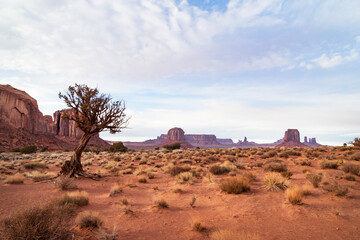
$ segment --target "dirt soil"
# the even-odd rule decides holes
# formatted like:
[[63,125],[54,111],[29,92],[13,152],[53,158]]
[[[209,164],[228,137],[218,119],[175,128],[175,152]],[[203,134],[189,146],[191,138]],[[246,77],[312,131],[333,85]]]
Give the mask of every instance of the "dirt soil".
[[[333,148],[318,151],[318,155],[310,156],[316,149],[303,148],[290,150],[300,152],[301,156],[278,157],[282,151],[289,151],[289,149],[276,149],[277,155],[271,158],[282,160],[293,174],[289,180],[292,185],[303,186],[310,183],[305,177],[304,170],[321,173],[323,177],[319,188],[311,187],[311,195],[304,196],[302,205],[292,205],[287,199],[283,190],[267,191],[264,187],[265,168],[250,166],[255,162],[265,162],[269,159],[262,159],[261,151],[270,151],[258,148],[243,150],[232,149],[228,150],[215,149],[205,150],[186,150],[170,153],[159,151],[139,151],[124,154],[84,153],[83,162],[92,160],[92,164],[84,167],[87,171],[104,175],[97,181],[86,178],[79,178],[74,181],[79,190],[89,192],[89,205],[76,208],[76,212],[71,219],[72,229],[75,239],[103,239],[106,233],[116,235],[116,239],[208,239],[214,231],[228,229],[253,235],[255,239],[360,239],[360,177],[355,175],[355,182],[344,179],[345,174],[341,167],[344,162],[350,162],[358,165],[359,161],[351,160],[351,156],[360,150]],[[29,175],[23,184],[0,184],[0,218],[8,216],[21,207],[35,205],[61,196],[64,192],[54,186],[55,179],[35,182]],[[48,169],[35,169],[41,172],[60,172],[60,163],[68,158],[70,153],[45,153],[21,159],[21,155],[8,154],[4,153],[1,168],[3,181],[10,174],[32,172],[23,167],[25,163],[42,161],[47,164]],[[223,180],[234,175],[240,175],[244,172],[251,172],[257,177],[251,184],[250,191],[239,194],[228,194],[221,191],[219,186]],[[78,213],[87,210],[99,212],[104,219],[103,230],[93,230],[79,229],[75,223],[75,218]],[[169,175],[167,165],[174,162],[178,166],[189,164],[198,175],[193,178],[191,183],[179,184],[176,177]],[[207,181],[208,168],[217,162],[222,163],[228,160],[241,164],[245,167],[220,175],[211,175],[211,182]],[[325,191],[322,187],[335,181],[349,190],[345,196],[337,196],[332,192]],[[148,174],[135,175],[138,167],[146,169],[154,174],[154,179],[147,178],[147,183],[139,183],[137,178]],[[322,158],[339,163],[338,169],[321,169],[319,163]],[[122,185],[122,193],[113,197],[109,197],[110,189],[116,182]],[[192,231],[192,224],[195,220],[200,221],[207,228],[202,232]],[[170,207],[162,209],[157,207],[153,202],[164,198]],[[300,161],[310,161],[311,166],[302,166]],[[130,205],[125,206],[120,201],[126,197]],[[190,207],[190,203],[195,196],[195,204]],[[124,174],[130,169],[133,174]]]

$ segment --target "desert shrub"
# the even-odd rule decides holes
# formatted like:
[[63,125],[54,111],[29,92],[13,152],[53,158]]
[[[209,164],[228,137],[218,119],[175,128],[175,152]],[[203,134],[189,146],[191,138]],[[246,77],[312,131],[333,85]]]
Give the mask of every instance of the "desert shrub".
[[20,149],[20,152],[23,154],[28,154],[35,153],[37,151],[37,147],[33,145],[29,145],[31,146],[26,146]]
[[355,175],[359,175],[360,170],[360,166],[352,163],[344,163],[342,166],[343,171],[346,173],[351,173]]
[[169,206],[167,202],[165,202],[167,201],[163,199],[159,199],[154,201],[156,207],[157,206],[159,208],[168,208]]
[[191,224],[191,227],[193,231],[202,232],[206,229],[205,226],[202,222],[203,221],[197,220],[193,220]]
[[79,213],[76,219],[76,221],[77,225],[81,228],[86,228],[93,229],[100,228],[102,225],[103,221],[98,212],[86,211]]
[[333,161],[329,161],[329,160],[324,159],[320,161],[320,165],[321,169],[337,169],[338,167],[338,166],[337,162]]
[[119,184],[115,184],[115,186],[114,184],[110,190],[110,192],[109,196],[112,197],[114,196],[122,193],[122,186]]
[[355,147],[360,147],[360,138],[356,137],[358,138],[353,138],[355,139],[351,142],[349,143],[351,144]]
[[125,198],[122,198],[120,201],[123,205],[128,206],[129,205],[129,201]]
[[271,151],[269,151],[262,155],[262,158],[269,158],[273,157],[277,155],[277,152],[273,150]]
[[73,179],[69,177],[65,177],[63,176],[61,177],[55,182],[55,186],[59,189],[65,191],[63,190],[68,190],[77,189],[77,187],[74,183],[74,179]]
[[228,173],[230,171],[227,167],[219,165],[214,165],[212,166],[211,166],[209,170],[212,174],[216,175],[220,175],[226,173]]
[[250,180],[242,176],[238,176],[240,177],[233,177],[225,179],[220,185],[220,189],[224,192],[232,194],[239,194],[243,192],[246,192],[250,190]]
[[149,172],[148,171],[147,175],[149,179],[154,179],[155,177],[155,175],[153,173]]
[[311,185],[305,184],[307,185],[303,185],[301,189],[301,190],[304,196],[305,195],[311,195],[312,191],[312,189]]
[[174,167],[170,167],[169,170],[170,175],[175,176],[179,174],[180,173],[185,172],[191,170],[180,166],[172,166]]
[[329,192],[334,192],[335,196],[345,196],[348,192],[348,188],[344,186],[339,185],[337,182],[333,182],[335,183],[328,184],[323,186],[323,189]]
[[296,151],[290,151],[292,150],[288,151],[285,153],[289,156],[301,156],[301,153]]
[[22,174],[18,173],[12,176],[8,176],[5,180],[5,183],[8,184],[20,184],[24,183],[25,178]]
[[89,204],[89,200],[88,193],[84,191],[76,191],[78,192],[74,192],[66,193],[57,199],[57,204],[60,206],[66,205],[71,204],[69,205],[85,206]]
[[303,193],[302,190],[297,186],[296,186],[286,189],[285,194],[289,202],[294,205],[303,203],[302,202],[303,197]]
[[40,181],[52,179],[57,177],[57,174],[53,172],[43,173],[42,173],[38,171],[33,171],[30,173],[26,173],[28,177],[31,177],[35,182]]
[[281,176],[286,179],[290,179],[293,174],[292,172],[288,171],[284,172],[281,172]]
[[322,176],[321,175],[309,172],[306,175],[306,179],[316,188],[318,188],[320,183],[322,179]]
[[285,164],[282,160],[270,160],[266,161],[263,167],[264,169],[264,171],[270,171],[281,172],[285,172],[287,170],[287,166]]
[[300,164],[302,166],[311,166],[311,161],[310,161],[306,159],[299,159],[298,163],[297,161],[296,164]]
[[147,183],[147,180],[145,176],[139,176],[137,179],[138,182],[141,183]]
[[349,174],[346,174],[344,178],[349,181],[355,181],[356,179],[353,175]]
[[351,160],[360,161],[360,152],[355,152],[357,153],[352,154],[350,158]]
[[281,176],[280,174],[276,173],[266,173],[264,179],[264,186],[266,190],[275,191],[281,189],[279,190],[284,190],[289,187],[289,181]]
[[279,153],[278,156],[284,158],[288,158],[289,156],[287,152],[283,151]]
[[260,238],[257,234],[242,233],[230,230],[218,230],[210,234],[210,240],[260,240]]
[[40,152],[46,152],[48,149],[48,147],[43,147]]
[[45,163],[35,162],[32,162],[24,164],[24,168],[28,170],[30,170],[38,168],[48,168],[46,164]]
[[124,146],[122,142],[118,142],[116,143],[115,143],[112,145],[111,146],[109,149],[110,152],[127,152],[128,150],[128,148]]
[[171,150],[180,149],[181,145],[181,143],[174,143],[169,145],[165,145],[162,147],[168,150]]
[[177,175],[176,176],[177,181],[182,184],[187,183],[191,183],[191,182],[193,178],[193,174],[190,172],[183,172]]
[[239,173],[240,175],[246,178],[251,182],[256,180],[256,176],[253,172],[247,171],[243,171]]
[[15,148],[11,149],[11,152],[20,152],[22,150],[19,148]]
[[3,219],[0,224],[0,239],[5,240],[15,239],[28,240],[55,240],[70,239],[70,229],[68,225],[68,217],[64,211],[51,204],[48,204],[43,206],[35,206],[23,208],[12,215]]

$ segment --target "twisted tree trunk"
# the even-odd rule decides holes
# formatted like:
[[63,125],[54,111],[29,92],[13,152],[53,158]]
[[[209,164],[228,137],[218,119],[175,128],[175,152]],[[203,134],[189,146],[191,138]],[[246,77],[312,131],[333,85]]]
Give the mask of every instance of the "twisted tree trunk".
[[70,160],[65,161],[65,162],[61,169],[60,174],[65,175],[70,177],[74,177],[76,173],[76,175],[81,175],[84,173],[81,162],[81,157],[82,153],[85,149],[87,144],[92,136],[92,134],[83,133],[78,146],[74,149],[74,153]]

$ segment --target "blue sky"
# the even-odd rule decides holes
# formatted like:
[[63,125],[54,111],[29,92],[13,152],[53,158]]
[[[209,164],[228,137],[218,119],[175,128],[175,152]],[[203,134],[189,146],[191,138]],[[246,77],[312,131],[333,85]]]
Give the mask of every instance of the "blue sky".
[[155,137],[175,126],[183,128],[186,133],[212,133],[224,138],[241,139],[246,135],[250,141],[271,142],[281,138],[287,128],[298,128],[302,136],[315,137],[323,144],[339,145],[360,135],[360,56],[360,1],[310,0],[292,1],[268,0],[204,0],[158,0],[58,1],[54,0],[14,1],[0,0],[0,84],[9,84],[26,91],[37,100],[41,111],[45,114],[52,114],[55,110],[64,108],[65,104],[58,97],[58,92],[75,83],[84,83],[110,94],[115,99],[124,99],[131,119],[129,128],[116,135],[102,134],[103,138],[115,140],[143,140]]

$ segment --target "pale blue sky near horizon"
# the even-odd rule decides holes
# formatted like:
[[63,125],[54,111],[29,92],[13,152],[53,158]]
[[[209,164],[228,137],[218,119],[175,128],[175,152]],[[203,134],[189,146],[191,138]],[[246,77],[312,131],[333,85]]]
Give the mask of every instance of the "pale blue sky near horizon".
[[340,145],[360,136],[360,56],[360,1],[310,0],[295,1],[275,0],[161,0],[157,1],[145,0],[124,1],[104,0],[57,1],[53,0],[15,1],[0,0],[0,84],[9,84],[28,93],[36,99],[43,114],[51,114],[56,110],[67,107],[58,97],[58,92],[66,90],[69,85],[80,83],[99,88],[101,92],[108,93],[115,99],[124,99],[131,119],[129,128],[118,134],[101,133],[102,137],[109,140],[138,141],[156,137],[173,127],[182,127],[186,133],[216,134],[218,138],[231,138],[236,141],[247,136],[250,141],[271,142],[281,139],[288,128],[299,129],[301,136],[316,137],[321,144]]

